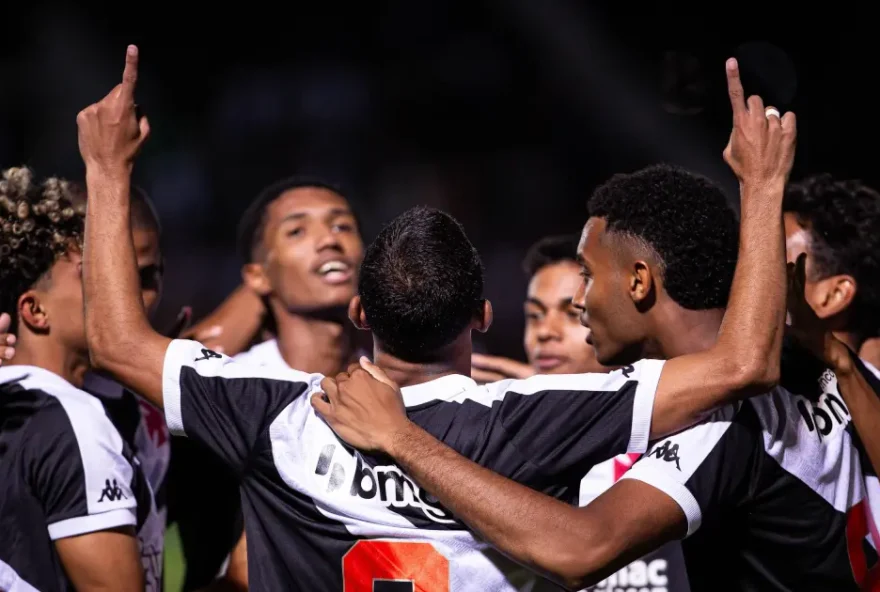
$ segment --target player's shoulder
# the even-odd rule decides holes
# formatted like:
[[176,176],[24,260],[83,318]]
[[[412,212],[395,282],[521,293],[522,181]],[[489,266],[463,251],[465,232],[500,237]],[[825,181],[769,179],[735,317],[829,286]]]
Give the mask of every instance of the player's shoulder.
[[44,369],[31,366],[12,366],[0,369],[0,383],[4,384],[4,390],[19,391],[18,400],[27,402],[31,407],[30,425],[42,434],[52,434],[58,440],[67,438],[78,441],[89,440],[100,441],[115,447],[119,444],[120,436],[108,417],[102,404],[96,397],[78,388],[57,375]]
[[603,373],[557,374],[540,374],[524,379],[508,379],[484,385],[490,392],[497,393],[514,392],[520,394],[532,394],[547,391],[610,392],[615,392],[632,387],[634,383],[644,382],[656,385],[665,362],[661,360],[651,360],[646,359]]

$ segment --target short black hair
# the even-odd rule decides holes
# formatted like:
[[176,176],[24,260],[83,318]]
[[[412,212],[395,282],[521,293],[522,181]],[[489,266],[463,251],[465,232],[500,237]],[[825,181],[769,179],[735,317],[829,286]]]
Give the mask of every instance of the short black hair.
[[[18,299],[50,271],[58,259],[73,249],[81,249],[83,244],[85,207],[82,188],[65,180],[53,177],[37,183],[32,172],[28,167],[15,167],[4,170],[0,182],[0,278],[0,311],[9,313],[11,318],[10,334],[18,330]],[[73,315],[79,311],[68,311]]]
[[604,218],[609,232],[620,233],[637,239],[649,246],[659,258],[664,286],[671,298],[683,308],[694,310],[721,308],[727,305],[738,253],[738,221],[722,190],[707,178],[674,166],[662,164],[651,166],[633,173],[616,175],[596,190],[588,201],[589,216]]
[[255,259],[258,249],[261,244],[267,221],[266,212],[269,205],[289,190],[304,187],[315,187],[329,190],[347,199],[347,194],[341,185],[331,180],[317,176],[297,175],[273,183],[261,191],[244,213],[238,227],[238,242],[239,253],[243,261],[250,263]]
[[561,262],[577,262],[577,253],[580,240],[580,235],[558,235],[544,237],[530,247],[523,262],[523,270],[527,277],[531,278],[545,267]]
[[406,211],[384,227],[373,242],[367,247],[359,276],[359,292],[366,317],[372,331],[387,352],[401,359],[412,362],[426,362],[435,359],[435,353],[455,340],[480,311],[483,304],[483,270],[480,258],[459,222],[447,213],[427,207],[419,206]]
[[880,330],[880,194],[858,180],[837,180],[828,174],[820,174],[789,185],[786,189],[782,211],[793,214],[798,223],[808,231],[810,236],[810,250],[814,263],[813,268],[819,279],[840,274],[850,275],[856,280],[857,288],[848,322],[866,336],[876,336]]

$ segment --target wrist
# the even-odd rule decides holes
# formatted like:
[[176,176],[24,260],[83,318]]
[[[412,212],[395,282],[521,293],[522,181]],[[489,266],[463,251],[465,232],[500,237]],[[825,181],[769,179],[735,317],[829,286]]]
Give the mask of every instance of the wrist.
[[102,163],[94,161],[85,161],[86,171],[86,182],[96,182],[119,184],[126,184],[130,183],[131,172],[129,167],[123,163]]
[[412,438],[415,426],[408,418],[404,418],[400,424],[389,430],[380,443],[380,450],[387,455],[396,460],[408,450],[411,449],[410,442]]

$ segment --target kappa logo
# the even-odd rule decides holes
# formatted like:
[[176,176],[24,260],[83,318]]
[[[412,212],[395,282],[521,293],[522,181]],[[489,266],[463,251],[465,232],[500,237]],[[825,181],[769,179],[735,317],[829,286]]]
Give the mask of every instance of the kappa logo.
[[[413,508],[419,510],[431,521],[444,524],[454,524],[455,521],[446,509],[441,506],[435,498],[423,490],[417,485],[395,465],[371,467],[366,465],[358,453],[354,473],[349,492],[350,496],[368,500],[375,500],[389,508]],[[339,491],[346,482],[345,469],[342,464],[331,462],[337,446],[331,443],[323,448],[316,464],[315,474],[321,476],[330,475],[327,492]]]
[[681,472],[680,464],[680,460],[678,455],[679,445],[667,440],[660,446],[655,448],[646,454],[646,457],[653,457],[666,462],[675,462],[676,468]]
[[107,500],[113,502],[122,499],[127,499],[127,497],[119,486],[116,479],[111,480],[107,479],[105,482],[105,487],[102,491],[101,496],[98,501],[99,503]]
[[195,358],[195,362],[211,359],[212,358],[221,359],[222,357],[221,355],[211,350],[206,348],[201,348],[202,357]]

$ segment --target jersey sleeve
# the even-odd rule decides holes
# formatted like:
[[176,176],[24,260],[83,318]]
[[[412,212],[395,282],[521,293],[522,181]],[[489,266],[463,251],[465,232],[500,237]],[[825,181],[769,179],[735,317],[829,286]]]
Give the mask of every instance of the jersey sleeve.
[[261,367],[238,362],[227,356],[216,353],[193,341],[185,340],[173,340],[166,351],[163,372],[163,393],[166,421],[172,434],[184,435],[205,445],[225,464],[239,473],[244,471],[259,437],[282,410],[299,396],[319,390],[321,375]]
[[748,402],[721,408],[703,422],[674,436],[659,440],[651,445],[649,449],[622,478],[639,480],[658,489],[673,499],[679,506],[686,517],[688,525],[687,537],[696,532],[707,517],[722,515],[726,510],[734,507],[747,498],[756,458],[763,449],[761,429],[753,409]]
[[504,437],[512,439],[512,445],[545,475],[566,475],[580,479],[594,465],[618,454],[644,452],[648,446],[654,399],[664,362],[657,360],[645,360],[607,374],[539,375],[528,379],[495,384],[503,386],[498,394],[497,418],[504,430]]
[[136,524],[136,511],[137,501],[132,489],[134,471],[132,456],[108,418],[90,406],[67,403],[47,413],[43,413],[28,433],[28,459],[31,487],[42,505],[50,537],[54,540]]

